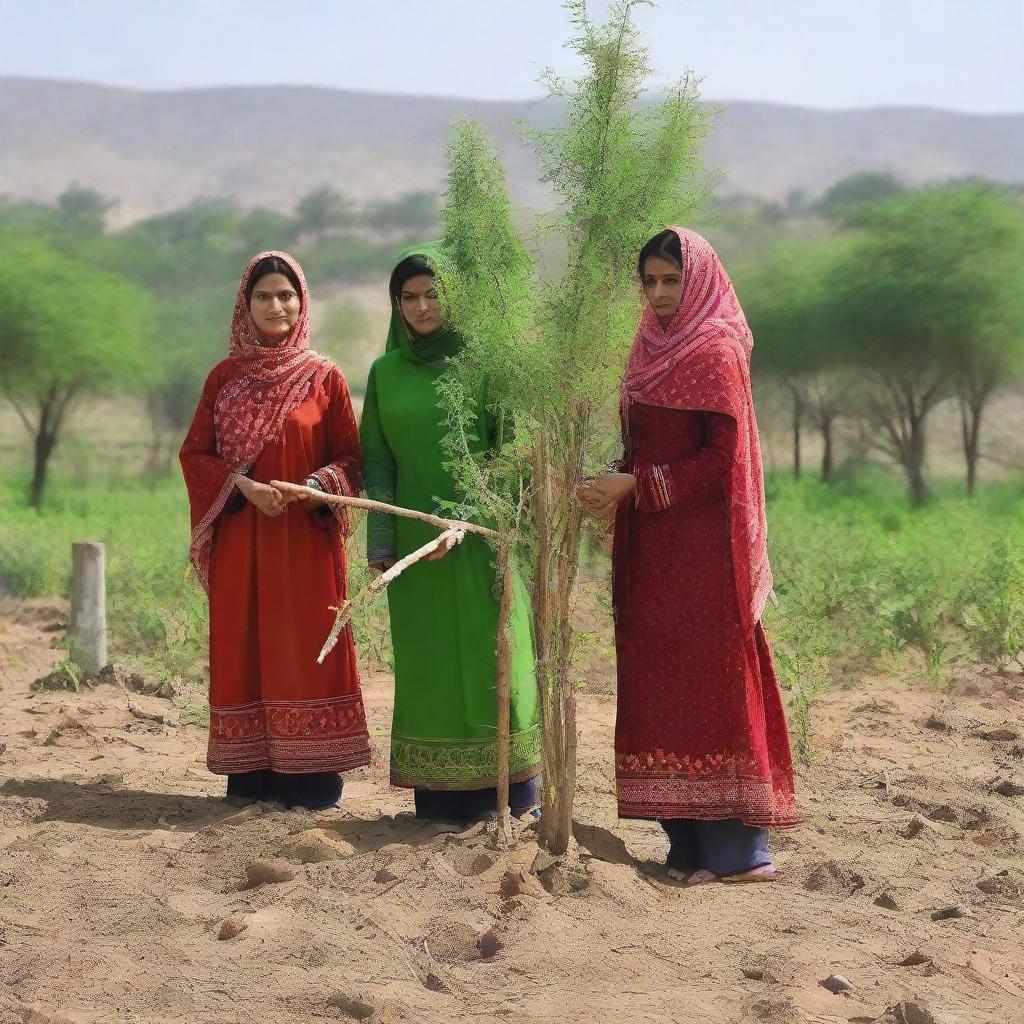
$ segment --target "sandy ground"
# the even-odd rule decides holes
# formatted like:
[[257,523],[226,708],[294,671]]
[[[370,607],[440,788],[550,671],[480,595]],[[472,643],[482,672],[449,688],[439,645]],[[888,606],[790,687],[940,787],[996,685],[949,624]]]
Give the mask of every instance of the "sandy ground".
[[[62,609],[31,602],[0,610],[0,1022],[166,1022],[278,1024],[324,1020],[386,1022],[796,1022],[1024,1022],[1024,797],[1023,689],[1018,678],[967,677],[949,695],[873,682],[823,697],[818,723],[819,758],[800,778],[806,826],[775,838],[780,881],[770,886],[678,888],[659,869],[665,845],[656,827],[618,822],[614,815],[611,750],[614,704],[601,681],[582,695],[577,841],[563,863],[538,862],[533,830],[520,825],[514,850],[499,852],[484,824],[459,833],[413,821],[410,797],[385,781],[391,680],[372,675],[365,688],[379,760],[348,780],[343,810],[316,816],[267,805],[231,806],[220,799],[224,782],[205,772],[203,729],[187,724],[173,702],[108,684],[78,693],[30,689],[59,657]],[[250,871],[280,880],[251,884]],[[840,975],[836,994],[820,983]]]

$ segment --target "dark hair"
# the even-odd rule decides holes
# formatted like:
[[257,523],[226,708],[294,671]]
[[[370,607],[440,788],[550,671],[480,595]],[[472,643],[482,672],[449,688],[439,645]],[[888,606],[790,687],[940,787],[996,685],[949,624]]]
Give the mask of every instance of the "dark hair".
[[642,278],[645,271],[645,263],[649,257],[658,257],[673,263],[682,271],[683,267],[683,255],[679,236],[674,230],[666,229],[653,237],[641,249],[638,260],[638,274]]
[[435,269],[431,261],[425,256],[418,254],[413,254],[400,261],[391,274],[389,285],[389,293],[393,299],[397,299],[407,281],[414,277],[426,275],[435,278]]
[[293,286],[297,294],[301,296],[302,292],[298,276],[293,268],[287,262],[276,256],[267,256],[260,260],[254,267],[250,275],[246,289],[246,300],[247,304],[251,302],[252,295],[259,280],[270,274],[279,273],[285,276]]

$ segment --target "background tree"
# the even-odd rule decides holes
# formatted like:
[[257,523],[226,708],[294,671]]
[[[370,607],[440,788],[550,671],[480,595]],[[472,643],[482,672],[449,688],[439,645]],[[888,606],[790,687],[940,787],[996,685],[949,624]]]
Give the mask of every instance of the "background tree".
[[355,213],[350,199],[327,184],[311,191],[301,198],[296,207],[294,218],[295,228],[299,236],[304,236],[319,240],[336,228],[348,226],[354,222]]
[[955,387],[960,416],[968,495],[975,494],[984,417],[994,395],[1012,380],[1019,380],[1024,369],[1024,211],[1000,191],[981,185],[951,196],[949,215],[955,219],[953,244],[958,247],[957,269],[961,278],[958,289],[965,306],[959,311],[966,333],[962,339],[955,374]]
[[850,390],[849,353],[844,347],[842,333],[831,320],[830,289],[835,286],[836,274],[847,248],[843,238],[811,242],[789,242],[778,246],[758,263],[739,268],[735,276],[740,297],[755,337],[754,366],[766,369],[788,393],[790,403],[794,477],[802,474],[802,425],[807,418],[816,426],[822,438],[821,479],[830,483],[835,467],[835,427],[839,418],[848,410]]
[[58,197],[57,201],[56,216],[61,232],[76,241],[84,241],[96,238],[104,234],[106,227],[107,213],[117,205],[117,201],[108,199],[96,191],[73,186]]
[[9,313],[0,329],[0,386],[33,439],[33,472],[28,495],[29,504],[38,507],[42,501],[50,458],[62,435],[72,404],[85,394],[108,394],[137,388],[145,371],[140,340],[147,321],[149,299],[142,291],[118,277],[62,255],[33,240],[8,237],[3,240],[9,266],[18,268],[0,275],[0,303]]
[[972,452],[968,460],[968,479],[973,481],[982,414],[999,373],[1004,373],[1021,331],[1011,274],[1019,273],[1019,231],[1010,208],[978,186],[923,189],[885,201],[853,208],[844,220],[861,234],[836,271],[834,317],[863,372],[867,410],[877,429],[876,444],[904,469],[913,503],[922,504],[928,493],[924,473],[928,419],[938,404],[957,393],[965,403],[965,443]]
[[390,233],[396,232],[414,237],[429,234],[436,230],[438,219],[438,198],[436,194],[428,191],[412,191],[392,200],[381,200],[370,203],[362,213],[360,219],[368,227],[376,231]]
[[821,212],[831,215],[840,214],[851,207],[867,203],[876,203],[893,197],[903,192],[905,187],[901,181],[893,175],[885,172],[867,171],[847,176],[834,184],[823,193],[818,203],[818,207]]

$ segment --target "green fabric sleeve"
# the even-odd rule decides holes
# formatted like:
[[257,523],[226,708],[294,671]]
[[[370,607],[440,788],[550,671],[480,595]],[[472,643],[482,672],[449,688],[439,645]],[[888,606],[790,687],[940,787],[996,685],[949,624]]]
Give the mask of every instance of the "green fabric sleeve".
[[[364,488],[369,499],[394,504],[396,482],[396,463],[381,426],[374,370],[371,366],[365,394],[360,430],[360,439],[362,448]],[[395,517],[389,514],[370,512],[367,517],[367,558],[371,564],[396,558],[397,547]]]

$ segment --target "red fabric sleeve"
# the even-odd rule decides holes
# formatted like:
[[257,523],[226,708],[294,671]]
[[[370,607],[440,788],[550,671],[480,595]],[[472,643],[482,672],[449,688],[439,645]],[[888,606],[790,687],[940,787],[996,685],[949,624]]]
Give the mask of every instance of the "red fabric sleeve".
[[732,417],[722,414],[708,413],[707,418],[707,437],[704,447],[696,454],[669,464],[657,466],[644,465],[633,467],[637,483],[634,495],[635,507],[641,511],[658,511],[704,498],[713,491],[726,486],[726,477],[734,461],[737,432],[736,422]]
[[222,382],[221,365],[212,370],[205,383],[192,423],[179,452],[179,458],[189,498],[193,534],[219,501],[222,507],[235,475],[232,466],[217,454],[214,424],[214,404]]
[[329,461],[312,474],[328,493],[357,497],[362,487],[362,458],[358,430],[347,383],[341,371],[334,368],[323,383],[328,402],[324,417]]

